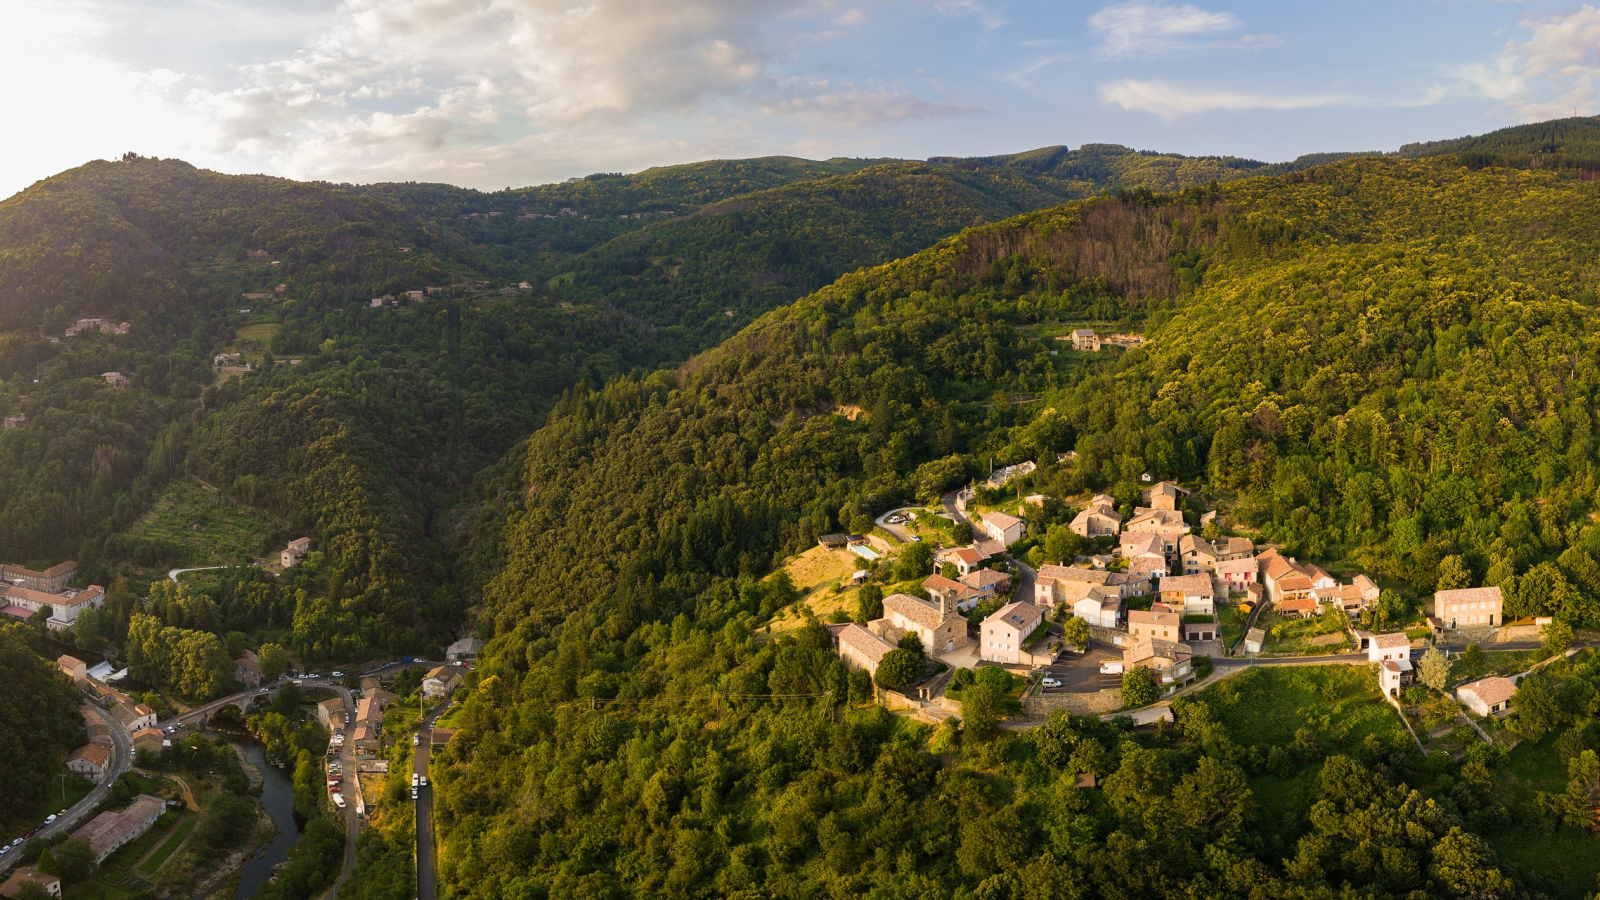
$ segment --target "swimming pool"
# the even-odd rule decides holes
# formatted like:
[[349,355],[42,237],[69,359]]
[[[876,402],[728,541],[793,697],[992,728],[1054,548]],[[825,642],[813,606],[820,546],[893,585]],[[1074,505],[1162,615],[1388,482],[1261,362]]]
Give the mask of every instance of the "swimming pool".
[[856,554],[861,557],[868,560],[875,560],[879,558],[879,554],[868,544],[852,545],[849,549]]

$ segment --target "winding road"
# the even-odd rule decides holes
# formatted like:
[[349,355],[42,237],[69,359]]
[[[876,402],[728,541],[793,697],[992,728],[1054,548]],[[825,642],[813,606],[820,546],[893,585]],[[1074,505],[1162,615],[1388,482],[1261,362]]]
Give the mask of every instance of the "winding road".
[[[133,757],[130,737],[108,712],[93,704],[84,707],[103,720],[112,741],[111,758],[100,780],[90,793],[50,824],[39,829],[34,836],[46,840],[56,834],[74,829],[109,795],[114,782],[131,767]],[[0,871],[4,871],[19,863],[25,845],[0,852]]]

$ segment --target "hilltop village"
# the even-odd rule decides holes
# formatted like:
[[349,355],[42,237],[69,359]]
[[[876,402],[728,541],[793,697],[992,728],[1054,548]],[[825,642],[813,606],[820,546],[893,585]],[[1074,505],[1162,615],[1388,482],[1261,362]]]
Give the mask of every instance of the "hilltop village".
[[[1503,591],[1496,585],[1438,589],[1425,609],[1408,607],[1359,570],[1337,577],[1322,565],[1222,530],[1218,510],[1199,505],[1191,490],[1171,481],[1147,481],[1136,504],[1121,506],[1108,493],[1089,496],[1065,522],[1076,543],[1068,557],[1047,561],[1047,530],[1029,526],[1049,508],[1060,519],[1063,501],[1032,493],[1009,505],[994,496],[1015,490],[1037,467],[1026,462],[996,470],[984,484],[965,487],[931,508],[898,510],[881,518],[874,534],[829,534],[819,540],[821,552],[852,553],[862,565],[850,578],[859,599],[854,616],[837,611],[828,627],[835,650],[849,668],[874,681],[880,702],[930,721],[964,715],[960,689],[986,668],[1002,670],[1016,689],[1015,718],[1023,724],[1057,708],[1096,713],[1124,712],[1140,722],[1172,717],[1166,699],[1260,659],[1292,664],[1356,663],[1371,666],[1379,693],[1405,718],[1407,690],[1417,683],[1423,656],[1433,649],[1444,663],[1470,646],[1475,653],[1505,641],[1540,639],[1551,620],[1505,621]],[[1487,717],[1508,713],[1515,681],[1498,677],[1458,680],[1450,694],[1466,709]],[[928,555],[934,571],[916,582],[906,582],[894,558],[908,553]],[[882,596],[881,580],[894,589]],[[992,502],[978,503],[980,489]]]

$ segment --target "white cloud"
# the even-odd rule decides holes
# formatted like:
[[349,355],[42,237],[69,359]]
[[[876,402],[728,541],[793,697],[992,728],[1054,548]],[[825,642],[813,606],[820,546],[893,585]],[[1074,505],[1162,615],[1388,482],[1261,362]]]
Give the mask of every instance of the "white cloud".
[[788,98],[768,105],[764,110],[770,115],[793,116],[817,126],[854,127],[983,112],[980,108],[964,104],[927,101],[895,91],[863,89],[848,85],[834,87],[823,83],[816,83]]
[[1242,24],[1231,13],[1205,11],[1193,5],[1174,6],[1137,0],[1103,7],[1087,20],[1090,31],[1101,36],[1101,52],[1108,56],[1118,58],[1156,53],[1172,49],[1187,40],[1237,29]]
[[[969,105],[920,98],[896,87],[862,87],[794,72],[795,38],[812,25],[859,26],[872,8],[832,0],[283,0],[282,14],[263,21],[255,0],[59,0],[21,13],[0,3],[0,31],[33,36],[34,50],[0,56],[0,76],[11,85],[51,84],[50,91],[21,91],[7,115],[48,147],[39,156],[57,161],[32,177],[62,169],[61,159],[116,155],[127,149],[183,158],[233,171],[253,169],[300,177],[359,181],[420,175],[493,187],[571,171],[609,170],[703,155],[773,151],[746,134],[752,119],[777,123],[777,133],[802,134],[817,127],[878,126],[971,112]],[[975,0],[958,0],[950,11],[992,18]],[[844,32],[824,32],[811,42],[837,39]],[[245,28],[261,40],[230,33],[230,27]]]
[[1587,4],[1576,11],[1520,21],[1519,25],[1530,32],[1526,39],[1509,41],[1490,62],[1463,66],[1456,75],[1479,95],[1504,102],[1530,120],[1569,115],[1575,110],[1585,114],[1593,113],[1600,104],[1600,11]]
[[1131,111],[1142,112],[1166,118],[1220,111],[1293,110],[1329,106],[1340,102],[1345,98],[1331,94],[1283,94],[1255,91],[1194,88],[1157,80],[1138,80],[1128,79],[1101,85],[1099,91],[1100,99]]

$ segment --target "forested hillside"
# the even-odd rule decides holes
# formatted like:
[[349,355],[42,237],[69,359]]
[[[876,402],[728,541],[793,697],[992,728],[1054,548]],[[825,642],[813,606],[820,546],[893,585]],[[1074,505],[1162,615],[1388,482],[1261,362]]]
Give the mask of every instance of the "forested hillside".
[[[521,451],[521,483],[505,493],[501,539],[482,554],[484,630],[496,638],[442,772],[446,880],[462,896],[901,896],[1051,897],[1056,896],[1517,896],[1557,875],[1495,849],[1521,847],[1514,835],[1564,827],[1542,802],[1496,791],[1501,757],[1425,764],[1402,734],[1357,736],[1325,720],[1280,738],[1306,766],[1326,760],[1317,785],[1294,797],[1253,795],[1275,764],[1224,696],[1183,709],[1171,743],[1133,742],[1086,721],[1062,720],[1022,741],[992,743],[982,731],[928,734],[877,713],[838,708],[853,689],[819,629],[763,641],[753,631],[794,596],[767,574],[785,556],[906,500],[935,496],[994,463],[1039,460],[1033,483],[1052,493],[1131,492],[1143,471],[1198,484],[1242,524],[1293,552],[1377,571],[1426,595],[1442,576],[1505,587],[1508,615],[1550,614],[1576,625],[1600,626],[1595,416],[1600,185],[1559,171],[1480,168],[1449,156],[1426,160],[1369,158],[1167,195],[1093,199],[967,231],[907,259],[852,274],[757,323],[679,370],[571,394]],[[1079,360],[1052,356],[1046,334],[1090,317],[1143,325],[1143,349]],[[1580,734],[1592,712],[1593,663],[1552,708]],[[815,700],[694,702],[712,692],[815,696]],[[1071,789],[1079,771],[1101,778],[1103,800]]]
[[78,709],[79,696],[53,663],[41,657],[30,630],[17,622],[0,623],[0,679],[4,680],[5,690],[0,692],[0,740],[8,749],[4,791],[0,793],[0,823],[11,824],[29,815],[58,788],[57,775],[68,752],[86,741],[84,721]]
[[[131,155],[66,172],[0,204],[0,311],[8,315],[0,409],[24,423],[0,433],[1,554],[40,564],[77,557],[89,578],[109,579],[119,568],[181,564],[180,541],[126,533],[177,477],[193,476],[283,530],[260,541],[309,534],[325,552],[319,573],[268,602],[297,611],[288,630],[267,635],[311,658],[444,644],[461,613],[452,545],[473,531],[451,511],[476,474],[539,425],[562,391],[680,362],[757,316],[851,270],[904,255],[960,229],[1116,184],[1066,181],[1014,167],[769,159],[710,162],[489,194],[436,185],[340,186],[221,174]],[[128,320],[130,333],[59,336],[69,323],[88,314]],[[425,301],[373,309],[370,297],[428,289]],[[227,351],[253,366],[230,377],[213,371],[212,357]],[[125,617],[99,631],[120,641],[129,627]],[[107,371],[128,375],[125,388],[107,383]],[[231,609],[239,598],[217,594],[211,602]],[[1201,165],[1189,178],[1217,174]]]

